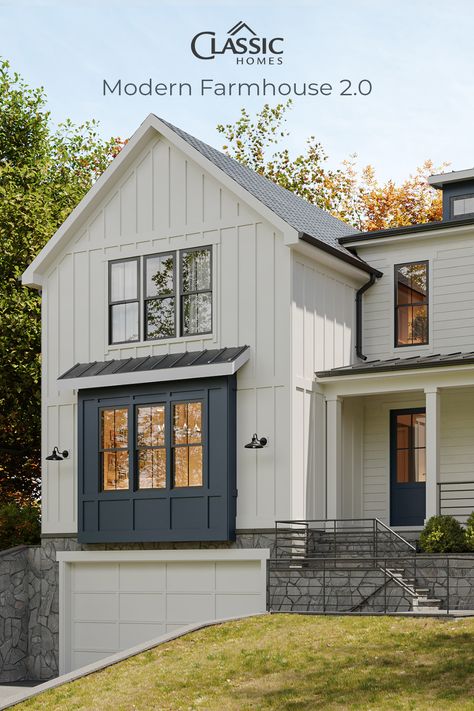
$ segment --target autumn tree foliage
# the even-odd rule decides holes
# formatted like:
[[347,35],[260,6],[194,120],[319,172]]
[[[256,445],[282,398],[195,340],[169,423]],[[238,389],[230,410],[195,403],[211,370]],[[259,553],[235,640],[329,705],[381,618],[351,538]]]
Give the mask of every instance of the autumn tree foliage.
[[43,88],[29,88],[17,73],[12,71],[7,61],[0,61],[0,505],[6,502],[28,503],[38,496],[40,469],[40,294],[21,285],[21,274],[89,189],[123,144],[117,139],[103,140],[98,136],[96,123],[92,121],[79,126],[68,121],[56,128],[52,125]]
[[217,125],[218,132],[224,136],[226,142],[223,149],[227,154],[257,172],[362,231],[374,230],[441,220],[442,215],[441,194],[426,183],[428,175],[442,170],[447,164],[437,168],[428,160],[403,182],[397,185],[394,181],[379,182],[371,165],[358,169],[356,156],[352,156],[336,169],[330,169],[327,165],[327,153],[313,135],[307,139],[305,152],[291,158],[287,148],[281,146],[288,133],[284,127],[287,112],[291,106],[291,100],[272,107],[267,103],[253,119],[244,108],[235,124]]

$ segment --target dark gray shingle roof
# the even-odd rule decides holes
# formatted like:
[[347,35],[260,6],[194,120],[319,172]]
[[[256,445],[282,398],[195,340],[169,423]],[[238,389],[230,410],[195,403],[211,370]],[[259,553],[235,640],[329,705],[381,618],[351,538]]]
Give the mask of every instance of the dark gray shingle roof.
[[419,355],[406,358],[394,358],[386,360],[372,360],[332,369],[327,371],[320,371],[315,374],[319,377],[324,377],[352,375],[379,372],[385,372],[397,370],[406,370],[426,368],[455,365],[465,365],[474,364],[474,352],[458,352],[449,354],[434,354],[427,356]]
[[195,377],[199,377],[199,366],[213,364],[218,365],[235,361],[249,346],[239,346],[226,348],[197,351],[192,351],[161,355],[103,361],[87,363],[78,363],[59,377],[60,380],[85,377],[110,375],[168,369],[187,367],[197,368]]
[[322,209],[308,202],[286,189],[276,184],[235,160],[159,117],[159,120],[163,123],[241,186],[292,227],[297,230],[325,243],[343,254],[359,261],[337,240],[341,237],[359,233],[354,228],[334,217]]

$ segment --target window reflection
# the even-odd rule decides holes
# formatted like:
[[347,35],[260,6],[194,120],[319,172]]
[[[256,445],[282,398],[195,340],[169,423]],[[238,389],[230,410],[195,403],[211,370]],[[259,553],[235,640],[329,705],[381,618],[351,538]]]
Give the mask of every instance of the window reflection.
[[203,482],[202,424],[202,402],[189,402],[187,403],[178,403],[173,405],[173,444],[174,448],[173,467],[173,483],[174,487],[197,486],[202,486]]
[[419,345],[428,343],[428,275],[426,263],[411,263],[413,264],[398,265],[395,270],[396,280],[396,346],[411,345]]
[[396,479],[397,483],[401,483],[426,482],[426,417],[425,413],[405,413],[396,415]]
[[165,405],[152,405],[150,406],[141,406],[137,408],[137,438],[138,460],[138,482],[139,488],[166,488],[166,460],[165,437]]
[[114,408],[101,411],[101,449],[103,490],[129,489],[129,462],[128,439],[128,408]]

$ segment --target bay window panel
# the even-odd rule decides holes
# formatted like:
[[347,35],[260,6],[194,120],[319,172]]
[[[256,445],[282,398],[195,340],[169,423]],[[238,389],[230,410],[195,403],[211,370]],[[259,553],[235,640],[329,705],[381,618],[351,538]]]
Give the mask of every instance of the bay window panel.
[[190,446],[188,449],[189,453],[188,466],[188,474],[189,486],[202,486],[203,482],[203,478],[202,474],[203,468],[202,446]]
[[107,449],[126,448],[128,445],[128,408],[115,408],[111,409],[103,410],[101,415],[102,419],[102,448]]
[[174,450],[174,462],[173,483],[174,487],[185,487],[189,486],[188,469],[188,447],[176,447]]
[[139,476],[139,489],[152,488],[166,488],[166,448],[158,448],[156,449],[150,449],[140,450],[138,458]]
[[140,406],[137,410],[137,442],[139,447],[165,446],[165,405],[153,405],[151,406]]
[[103,488],[105,491],[127,489],[129,488],[129,455],[128,450],[120,450],[112,452],[106,451],[102,453],[103,469]]

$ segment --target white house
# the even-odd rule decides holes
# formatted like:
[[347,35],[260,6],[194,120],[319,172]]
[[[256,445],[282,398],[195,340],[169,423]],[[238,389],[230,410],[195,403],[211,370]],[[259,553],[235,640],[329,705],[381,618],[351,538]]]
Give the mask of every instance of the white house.
[[188,622],[265,609],[265,568],[276,520],[377,518],[396,529],[420,530],[425,518],[444,508],[463,514],[470,512],[474,454],[474,283],[471,276],[474,265],[474,170],[433,177],[432,184],[444,191],[444,222],[362,234],[154,115],[150,116],[22,276],[24,284],[41,290],[43,309],[43,494],[43,544],[54,548],[60,562],[60,669],[68,670]]

